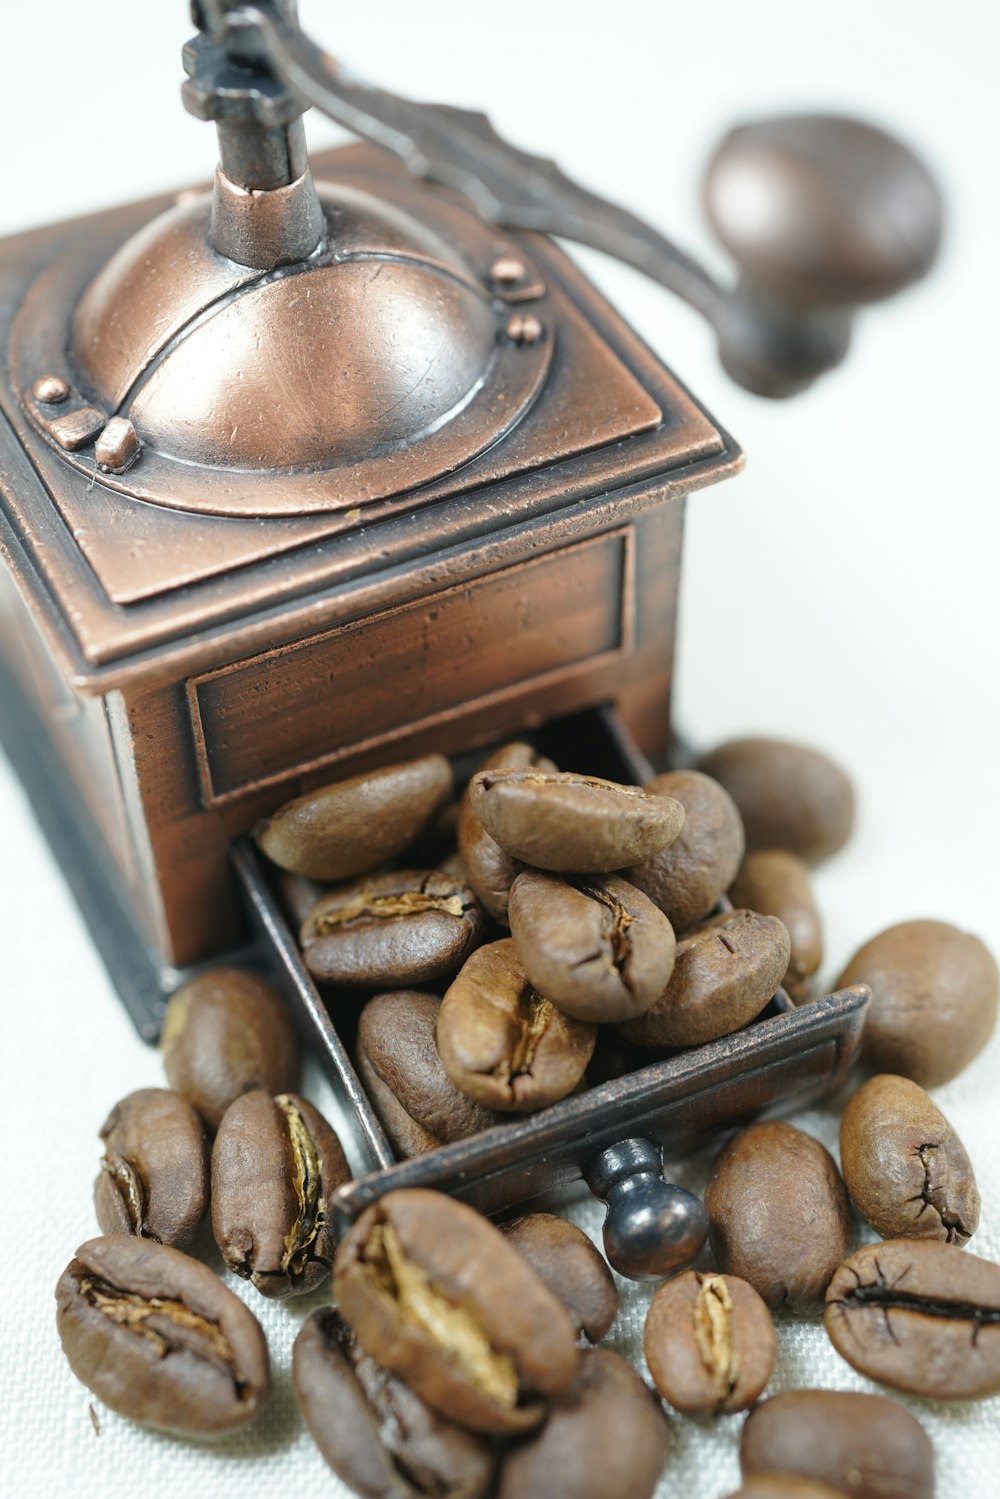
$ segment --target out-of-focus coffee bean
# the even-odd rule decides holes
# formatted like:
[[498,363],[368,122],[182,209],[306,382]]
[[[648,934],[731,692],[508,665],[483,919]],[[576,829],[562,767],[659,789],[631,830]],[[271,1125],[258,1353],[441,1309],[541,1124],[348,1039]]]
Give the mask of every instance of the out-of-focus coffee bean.
[[516,1246],[531,1267],[568,1309],[578,1328],[594,1343],[600,1342],[613,1325],[619,1309],[619,1298],[612,1274],[605,1260],[584,1232],[570,1221],[549,1213],[533,1213],[501,1226],[505,1237]]
[[334,1308],[319,1308],[303,1325],[293,1345],[292,1373],[297,1399],[311,1433],[326,1462],[357,1494],[371,1499],[482,1499],[491,1486],[496,1461],[489,1441],[445,1420],[398,1379],[386,1373],[363,1353]]
[[873,989],[863,1036],[864,1056],[876,1070],[907,1076],[925,1088],[936,1087],[958,1075],[982,1050],[994,1029],[1000,997],[1000,977],[994,957],[979,939],[939,920],[915,920],[891,927],[870,940],[855,954],[836,983],[839,988],[862,982]]
[[[512,882],[523,865],[504,850],[486,830],[472,806],[471,787],[466,787],[461,801],[457,829],[458,846],[468,881],[487,912],[500,923],[506,925],[509,893]],[[530,770],[546,773],[557,773],[557,767],[527,743],[515,742],[504,746],[493,753],[479,768],[484,772],[499,770]]]
[[821,920],[812,893],[808,866],[796,855],[783,850],[758,850],[747,855],[729,891],[730,898],[734,905],[779,918],[789,933],[791,948],[789,962],[782,984],[795,1003],[805,1002],[810,996],[810,981],[822,962],[823,952]]
[[620,876],[567,879],[531,870],[520,873],[510,891],[509,921],[518,956],[532,986],[564,1012],[581,1020],[603,1023],[628,1020],[645,1012],[662,996],[673,971],[675,942],[670,923],[649,899]]
[[745,1482],[773,1474],[784,1474],[828,1485],[857,1499],[934,1499],[934,1449],[921,1424],[901,1404],[880,1395],[804,1388],[765,1399],[748,1417],[741,1433],[740,1460]]
[[402,1378],[429,1406],[469,1429],[496,1434],[528,1431],[546,1416],[545,1399],[565,1391],[577,1372],[576,1330],[567,1311],[493,1225],[466,1205],[433,1191],[391,1191],[364,1212],[338,1247],[335,1264],[335,1293],[342,1314],[364,1349],[383,1369]]
[[853,786],[843,770],[823,753],[809,747],[770,738],[744,738],[726,742],[697,760],[697,768],[717,780],[730,793],[742,817],[748,849],[785,849],[797,854],[809,864],[817,864],[838,851],[847,841],[853,828],[855,805]]
[[203,972],[176,991],[167,1005],[160,1042],[165,1072],[172,1088],[189,1100],[212,1131],[235,1098],[258,1088],[273,1093],[293,1090],[298,1080],[298,1053],[291,1015],[278,993],[254,973],[234,969],[220,969]]
[[654,1047],[691,1047],[733,1032],[754,1020],[772,998],[787,967],[790,945],[787,930],[777,918],[748,911],[733,911],[710,918],[678,941],[673,974],[664,993],[646,1013],[620,1026],[626,1040]]
[[746,1281],[730,1276],[689,1271],[662,1284],[650,1304],[645,1322],[644,1349],[649,1371],[662,1396],[676,1409],[688,1415],[715,1415],[746,1410],[757,1400],[771,1376],[776,1349],[776,1336],[768,1309],[758,1294]]
[[134,1234],[181,1248],[192,1241],[204,1216],[209,1196],[209,1152],[203,1124],[192,1105],[178,1094],[166,1089],[151,1088],[135,1091],[115,1105],[101,1129],[105,1150],[93,1192],[97,1217],[103,1235]]
[[730,1141],[716,1161],[703,1198],[710,1218],[710,1243],[721,1271],[746,1279],[772,1309],[784,1304],[801,1313],[821,1308],[828,1283],[849,1250],[852,1229],[850,1205],[845,1187],[832,1157],[816,1140],[782,1121],[751,1124]]
[[312,974],[325,983],[368,987],[403,986],[428,982],[455,972],[478,942],[484,920],[471,889],[436,871],[391,871],[335,888],[316,905],[302,926],[301,944],[306,965]]
[[478,771],[470,783],[470,805],[492,837],[510,856],[534,867],[557,872],[592,873],[612,872],[651,857],[677,837],[684,819],[683,807],[671,798],[650,795],[638,788],[573,773],[545,773],[535,770]]
[[266,1403],[270,1387],[267,1347],[260,1325],[243,1303],[205,1266],[177,1250],[144,1238],[114,1236],[87,1241],[77,1252],[56,1286],[57,1325],[65,1354],[76,1376],[104,1403],[126,1417],[180,1435],[204,1437],[224,1435],[248,1423]]
[[806,1479],[785,1475],[765,1475],[749,1479],[738,1491],[730,1495],[728,1499],[841,1499],[844,1491]]
[[581,1355],[579,1374],[570,1389],[553,1403],[551,1414],[540,1434],[509,1452],[502,1464],[497,1499],[552,1499],[559,1494],[581,1499],[651,1499],[669,1454],[671,1434],[663,1409],[631,1365],[611,1351],[590,1348]]
[[314,1107],[298,1095],[271,1096],[259,1091],[242,1096],[232,1104],[220,1124],[212,1154],[212,1223],[216,1241],[228,1267],[269,1297],[283,1297],[311,1292],[330,1272],[335,1242],[330,1204],[331,1194],[351,1176],[337,1135]]
[[566,1097],[580,1082],[595,1046],[596,1027],[564,1014],[533,989],[518,959],[512,938],[484,946],[472,955],[446,993],[437,1018],[437,1045],[446,1073],[456,1087],[484,1106],[505,1112],[528,1112]]
[[258,846],[278,867],[322,881],[348,880],[373,870],[410,847],[452,795],[452,777],[448,761],[438,754],[372,771],[310,792],[282,806],[253,830]]
[[744,833],[737,807],[726,790],[711,778],[697,771],[681,770],[659,775],[645,787],[648,792],[676,800],[684,809],[684,821],[678,836],[666,847],[645,862],[626,872],[626,877],[651,898],[670,921],[676,933],[681,934],[710,913],[735,876],[744,852]]
[[848,1191],[860,1213],[883,1238],[931,1238],[963,1247],[979,1225],[980,1199],[972,1166],[960,1139],[922,1087],[904,1077],[882,1074],[871,1079],[852,1097],[841,1119],[840,1140],[842,1171]]
[[329,891],[329,884],[280,870],[276,882],[282,907],[293,930],[297,931],[315,906]]
[[859,1372],[900,1390],[932,1399],[976,1399],[1000,1392],[1000,1266],[951,1245],[927,1240],[898,1239],[865,1246],[840,1265],[827,1290],[824,1323],[836,1350]]

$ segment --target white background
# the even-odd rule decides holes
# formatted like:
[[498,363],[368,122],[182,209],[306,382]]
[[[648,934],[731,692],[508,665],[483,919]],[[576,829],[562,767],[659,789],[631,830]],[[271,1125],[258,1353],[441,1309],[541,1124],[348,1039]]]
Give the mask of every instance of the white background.
[[[827,924],[830,981],[859,943],[894,920],[930,914],[972,929],[999,951],[998,632],[997,339],[996,7],[846,0],[822,8],[789,0],[688,5],[620,0],[614,5],[428,0],[347,7],[310,0],[302,17],[331,51],[398,92],[486,107],[498,128],[646,216],[726,272],[699,214],[699,171],[718,135],[736,119],[805,108],[851,110],[896,129],[925,154],[943,182],[949,207],[947,248],[934,278],[896,303],[863,316],[848,365],[796,403],[770,405],[737,390],[717,367],[709,335],[693,314],[630,272],[581,252],[588,271],[749,452],[745,476],[689,502],[676,720],[699,745],[739,731],[761,731],[812,741],[834,753],[856,776],[861,812],[855,841],[816,881]],[[0,1446],[8,1492],[173,1495],[210,1485],[220,1497],[318,1485],[339,1493],[299,1426],[283,1370],[300,1309],[266,1308],[278,1373],[275,1409],[258,1433],[211,1452],[138,1431],[101,1409],[99,1438],[88,1419],[86,1394],[62,1366],[52,1325],[51,1288],[77,1243],[94,1232],[90,1195],[100,1121],[118,1096],[161,1080],[157,1056],[136,1043],[6,766],[0,762],[0,885],[4,970],[2,1235],[5,1263],[0,1360]],[[5,8],[0,234],[207,177],[215,160],[211,128],[189,119],[178,105],[179,48],[189,31],[183,0],[55,0]],[[1000,1260],[999,1037],[965,1075],[936,1095],[969,1145],[984,1192],[983,1226],[973,1248]],[[913,1402],[938,1447],[940,1487],[995,1493],[1000,1417],[997,1400],[952,1412]],[[662,1492],[716,1499],[737,1486],[737,1419],[710,1430],[684,1425]],[[783,1324],[776,1388],[814,1381],[866,1388],[830,1351],[818,1326]],[[640,1294],[622,1316],[617,1345],[636,1352],[644,1303]],[[799,1121],[833,1145],[834,1115],[817,1110]],[[321,121],[309,123],[314,146],[340,139]]]

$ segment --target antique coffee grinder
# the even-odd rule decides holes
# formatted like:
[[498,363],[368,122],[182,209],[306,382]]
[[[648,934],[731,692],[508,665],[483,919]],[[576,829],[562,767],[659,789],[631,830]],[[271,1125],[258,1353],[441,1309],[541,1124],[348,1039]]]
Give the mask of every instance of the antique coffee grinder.
[[[196,0],[183,102],[219,130],[215,185],[18,236],[0,244],[0,493],[3,737],[77,893],[118,988],[147,1034],[184,969],[238,950],[247,932],[229,857],[233,840],[281,803],[313,785],[431,750],[460,753],[613,702],[621,729],[653,764],[665,761],[684,497],[737,471],[740,449],[630,330],[548,235],[592,245],[642,270],[697,308],[715,328],[724,367],[743,385],[768,397],[797,393],[845,356],[855,306],[890,294],[926,272],[939,244],[940,198],[925,168],[896,140],[854,121],[812,116],[755,123],[729,134],[708,170],[707,210],[740,275],[726,288],[654,229],[499,139],[481,114],[403,100],[348,75],[298,29],[293,0]],[[301,114],[313,104],[365,141],[307,161]]]

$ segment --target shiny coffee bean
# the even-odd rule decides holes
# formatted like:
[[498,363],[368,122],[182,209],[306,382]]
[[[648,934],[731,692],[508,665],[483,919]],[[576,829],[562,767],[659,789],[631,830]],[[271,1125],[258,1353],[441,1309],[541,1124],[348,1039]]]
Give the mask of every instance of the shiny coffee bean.
[[900,1390],[932,1399],[976,1399],[1000,1392],[1000,1266],[951,1245],[927,1240],[897,1239],[866,1246],[850,1257],[836,1272],[827,1290],[824,1320],[828,1335],[839,1353],[860,1373]]
[[256,1088],[275,1093],[295,1089],[298,1077],[298,1052],[290,1012],[278,993],[254,973],[233,969],[220,969],[203,972],[176,991],[166,1008],[160,1042],[165,1072],[172,1088],[189,1100],[212,1131],[217,1128],[225,1111],[236,1098]]
[[[488,832],[472,806],[471,787],[467,787],[461,801],[457,829],[458,846],[468,881],[485,909],[497,921],[506,926],[510,887],[523,865],[504,850]],[[557,767],[528,744],[516,742],[499,748],[479,768],[484,772],[499,770],[531,770],[546,773],[557,773]]]
[[541,1433],[511,1450],[503,1461],[497,1499],[553,1499],[559,1495],[582,1499],[652,1499],[670,1451],[671,1431],[661,1406],[630,1364],[614,1352],[591,1348],[581,1354],[579,1374],[570,1389],[553,1403],[551,1413]]
[[495,1460],[490,1442],[443,1419],[397,1378],[384,1372],[363,1352],[334,1308],[319,1308],[303,1325],[293,1346],[292,1375],[297,1399],[311,1433],[326,1462],[354,1492],[369,1499],[482,1499],[492,1484]]
[[80,1247],[56,1286],[57,1325],[64,1351],[75,1375],[105,1404],[127,1418],[181,1435],[205,1437],[224,1435],[248,1423],[266,1403],[270,1387],[268,1353],[262,1329],[250,1311],[208,1268],[175,1249],[136,1237],[116,1236],[91,1240]]
[[847,1189],[859,1212],[882,1238],[927,1238],[964,1246],[979,1224],[980,1200],[973,1169],[964,1147],[943,1114],[919,1085],[905,1078],[883,1074],[870,1079],[851,1099],[841,1119],[840,1140],[842,1171]]
[[622,1025],[621,1030],[627,1040],[649,1047],[692,1047],[733,1032],[750,1023],[766,1007],[778,987],[788,963],[790,943],[787,931],[779,919],[746,911],[734,911],[710,918],[677,942],[673,976],[659,1000],[641,1016]]
[[740,1459],[745,1482],[763,1482],[766,1476],[784,1474],[825,1485],[859,1499],[934,1499],[934,1449],[920,1423],[901,1404],[879,1395],[803,1388],[764,1400],[747,1418],[741,1434]]
[[776,1350],[776,1336],[768,1309],[754,1288],[737,1277],[689,1271],[662,1284],[647,1311],[644,1336],[644,1353],[655,1385],[670,1405],[685,1414],[700,1416],[728,1414],[748,1409],[758,1398],[771,1376]]
[[[397,991],[377,995],[366,1004],[359,1021],[358,1046],[366,1062],[408,1118],[434,1142],[428,1148],[466,1138],[502,1121],[503,1116],[480,1106],[455,1087],[445,1071],[434,1038],[441,1001],[430,995],[415,991]],[[385,1094],[381,1089],[373,1101],[378,1113]],[[390,1111],[390,1124],[397,1125],[396,1111]],[[387,1123],[387,1131],[395,1144],[392,1131]],[[415,1153],[404,1149],[403,1155]]]
[[316,905],[301,928],[301,945],[306,966],[320,981],[347,986],[392,987],[425,983],[455,972],[478,942],[484,920],[471,889],[436,871],[391,871],[335,888]]
[[468,1429],[495,1434],[528,1431],[545,1417],[545,1399],[565,1391],[578,1371],[575,1327],[564,1307],[492,1224],[461,1202],[432,1191],[412,1190],[390,1192],[361,1215],[336,1251],[334,1291],[341,1311],[364,1349],[382,1368],[402,1379],[432,1408]]
[[368,772],[316,790],[287,803],[252,831],[259,848],[280,868],[323,881],[342,881],[370,872],[407,849],[424,830],[448,800],[453,789],[449,762],[438,754]]
[[710,1243],[721,1271],[747,1280],[770,1308],[786,1305],[798,1313],[820,1309],[828,1283],[849,1249],[852,1229],[849,1198],[833,1158],[816,1140],[782,1121],[753,1124],[736,1135],[719,1154],[703,1197],[710,1220]]
[[843,770],[825,755],[809,747],[769,738],[745,738],[726,742],[699,759],[696,767],[719,782],[730,793],[742,817],[748,849],[785,849],[816,865],[842,848],[853,829],[855,805],[853,786]]
[[338,1137],[316,1109],[297,1094],[273,1097],[258,1091],[235,1100],[221,1122],[212,1153],[212,1223],[216,1241],[229,1269],[251,1282],[265,1296],[278,1298],[310,1292],[326,1278],[331,1266],[335,1242],[330,1200],[335,1190],[351,1177]]
[[730,1495],[728,1499],[841,1499],[844,1492],[821,1483],[786,1475],[764,1475],[749,1480],[737,1491]]
[[608,1333],[618,1313],[619,1299],[612,1274],[605,1260],[584,1232],[570,1221],[549,1213],[532,1213],[502,1226],[501,1230],[552,1292],[563,1302],[579,1329],[595,1344]]
[[437,1045],[446,1073],[456,1087],[483,1106],[505,1112],[529,1112],[563,1098],[580,1083],[595,1046],[596,1027],[564,1014],[533,989],[518,959],[513,939],[505,939],[482,947],[472,955],[446,993],[438,1015]]
[[209,1193],[209,1149],[202,1121],[190,1103],[171,1090],[152,1088],[136,1091],[116,1104],[99,1132],[106,1148],[94,1189],[95,1210],[102,1234],[133,1234],[181,1248],[192,1241],[207,1209]]
[[836,983],[839,988],[862,982],[873,989],[863,1037],[864,1055],[876,1070],[907,1076],[925,1088],[935,1087],[956,1077],[983,1049],[995,1025],[1000,995],[1000,977],[995,960],[981,940],[944,922],[918,919],[891,927],[869,941],[853,957]]
[[536,770],[499,770],[479,772],[470,781],[470,805],[489,833],[510,856],[534,867],[557,872],[591,873],[612,872],[651,857],[677,837],[684,819],[683,807],[669,797],[651,796],[638,788],[573,773],[546,773]]
[[439,1148],[443,1142],[420,1125],[406,1112],[390,1088],[385,1085],[370,1063],[362,1047],[357,1045],[355,1049],[354,1064],[358,1077],[398,1160],[416,1158]]
[[788,967],[781,984],[795,1003],[805,1002],[810,997],[810,981],[819,968],[823,957],[821,920],[811,891],[809,867],[796,855],[783,850],[758,850],[746,856],[729,891],[730,898],[734,905],[779,918],[789,933],[791,948]]
[[509,915],[511,933],[522,965],[534,989],[551,1000],[563,1012],[581,1020],[602,1023],[628,1020],[645,1012],[663,995],[674,967],[675,938],[670,923],[647,897],[619,876],[567,879],[536,871],[525,871],[518,876],[510,892]]
[[683,933],[710,913],[731,882],[745,850],[742,822],[732,798],[717,782],[697,771],[683,770],[659,775],[644,788],[649,792],[676,800],[684,809],[684,822],[678,835],[669,845],[643,863],[626,872],[626,877],[647,895],[668,918],[676,933]]

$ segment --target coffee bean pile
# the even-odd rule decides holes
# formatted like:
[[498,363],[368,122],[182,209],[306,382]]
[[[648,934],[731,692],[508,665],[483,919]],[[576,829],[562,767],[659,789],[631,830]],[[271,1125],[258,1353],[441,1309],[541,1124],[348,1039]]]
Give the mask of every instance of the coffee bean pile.
[[[103,1237],[82,1245],[57,1286],[59,1332],[74,1372],[115,1411],[165,1430],[196,1436],[223,1435],[252,1419],[269,1396],[268,1350],[257,1318],[207,1267],[185,1253],[207,1211],[225,1264],[267,1297],[296,1297],[333,1276],[333,1302],[307,1318],[294,1345],[293,1384],[308,1426],[326,1460],[361,1496],[651,1497],[668,1458],[672,1432],[662,1403],[625,1360],[596,1345],[612,1328],[619,1304],[610,1271],[587,1237],[565,1220],[537,1213],[499,1230],[462,1203],[424,1190],[387,1193],[335,1244],[329,1199],[350,1174],[337,1135],[297,1088],[296,1040],[281,1000],[258,975],[223,969],[190,982],[170,1001],[161,1038],[169,1089],[144,1089],[119,1102],[106,1122],[94,1203]],[[809,1002],[823,944],[808,868],[840,847],[852,828],[853,796],[845,775],[822,754],[770,741],[743,739],[641,788],[560,771],[528,745],[505,745],[471,779],[456,807],[448,762],[436,755],[330,786],[289,803],[255,831],[300,931],[303,956],[335,1014],[356,1018],[356,1068],[398,1154],[412,1157],[550,1104],[580,1088],[751,1024],[781,984],[797,1004]],[[701,1419],[750,1410],[741,1441],[742,1499],[815,1499],[844,1493],[930,1499],[934,1451],[916,1419],[886,1397],[804,1389],[762,1401],[777,1347],[771,1310],[822,1314],[832,1344],[856,1370],[898,1390],[941,1399],[974,1399],[1000,1390],[1000,1268],[963,1250],[978,1225],[979,1197],[967,1151],[925,1089],[956,1075],[985,1045],[998,1012],[998,969],[981,941],[939,921],[891,927],[858,950],[837,984],[868,983],[873,994],[863,1045],[869,1075],[843,1111],[840,1170],[820,1143],[787,1123],[750,1124],[721,1149],[705,1192],[714,1269],[683,1272],[659,1287],[646,1315],[644,1354],[659,1397],[680,1414]],[[881,1240],[854,1250],[851,1202]]]

